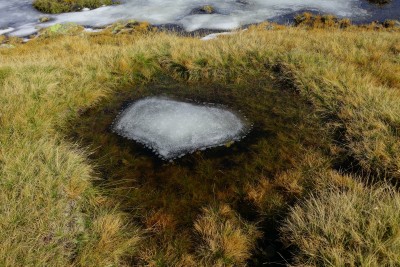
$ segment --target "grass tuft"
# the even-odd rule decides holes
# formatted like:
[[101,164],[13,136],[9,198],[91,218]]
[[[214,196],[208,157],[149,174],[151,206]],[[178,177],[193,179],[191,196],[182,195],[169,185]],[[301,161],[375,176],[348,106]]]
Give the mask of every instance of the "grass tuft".
[[304,27],[319,28],[341,28],[341,29],[350,27],[352,25],[350,20],[348,19],[339,19],[335,16],[331,15],[315,15],[311,13],[307,12],[303,12],[305,13],[300,14],[295,17],[295,25],[298,26]]
[[201,266],[244,266],[247,260],[251,257],[251,253],[255,246],[255,240],[259,237],[259,233],[256,227],[240,218],[228,205],[222,205],[215,208],[204,208],[202,214],[196,221],[194,226],[200,238],[200,244],[197,252]]
[[400,205],[400,194],[392,187],[385,184],[380,184],[368,187],[359,183],[352,187],[345,187],[331,186],[324,189],[315,195],[311,195],[308,199],[293,207],[281,230],[285,242],[296,247],[297,251],[295,255],[295,266],[396,266],[400,261],[400,216],[398,212]]

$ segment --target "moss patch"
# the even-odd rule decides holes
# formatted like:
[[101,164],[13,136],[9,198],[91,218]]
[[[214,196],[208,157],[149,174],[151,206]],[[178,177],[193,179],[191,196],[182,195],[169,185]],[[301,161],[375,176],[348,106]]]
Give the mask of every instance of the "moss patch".
[[112,0],[34,0],[33,5],[36,9],[42,12],[47,13],[55,14],[60,13],[71,12],[78,11],[84,8],[88,8],[92,9],[97,8],[104,5],[112,5],[117,3]]

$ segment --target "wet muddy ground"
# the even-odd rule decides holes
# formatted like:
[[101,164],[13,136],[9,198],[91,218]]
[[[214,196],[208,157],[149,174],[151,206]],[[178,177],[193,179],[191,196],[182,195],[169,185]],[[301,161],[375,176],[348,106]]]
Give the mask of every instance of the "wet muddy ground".
[[[269,262],[266,266],[273,266],[279,263],[284,263],[282,256],[287,256],[288,251],[283,250],[278,238],[277,226],[290,201],[291,195],[284,201],[264,210],[257,207],[250,200],[247,192],[250,185],[256,184],[260,178],[274,179],[277,174],[291,168],[295,160],[303,156],[305,147],[324,151],[326,143],[321,137],[326,135],[307,104],[299,95],[276,84],[271,78],[255,79],[227,85],[217,84],[193,84],[162,77],[147,85],[134,86],[118,91],[110,98],[104,99],[99,105],[83,112],[78,121],[71,122],[70,138],[93,150],[92,159],[102,179],[97,184],[120,203],[121,207],[130,214],[133,221],[148,229],[158,220],[163,220],[163,226],[151,232],[146,240],[146,246],[155,247],[162,250],[166,243],[173,244],[177,250],[190,252],[196,249],[193,234],[193,224],[203,207],[220,203],[227,203],[237,211],[246,220],[257,222],[264,235],[251,261],[251,265],[256,266]],[[248,136],[241,141],[228,146],[209,149],[185,156],[172,162],[163,161],[143,146],[119,136],[112,131],[111,126],[118,113],[131,102],[144,97],[161,95],[178,99],[221,104],[240,111],[254,123],[254,127]]]

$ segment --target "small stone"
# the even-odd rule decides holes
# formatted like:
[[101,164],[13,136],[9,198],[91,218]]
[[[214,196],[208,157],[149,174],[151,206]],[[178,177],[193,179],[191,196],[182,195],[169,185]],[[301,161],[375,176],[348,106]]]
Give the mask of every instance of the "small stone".
[[207,6],[204,6],[200,9],[203,11],[208,14],[211,14],[215,12],[215,11],[214,7],[210,5],[205,5]]
[[215,8],[213,6],[209,5],[207,5],[197,8],[193,9],[190,14],[194,15],[195,14],[212,14],[216,13]]
[[243,5],[247,5],[250,3],[246,0],[237,0],[236,2]]
[[51,21],[51,18],[49,17],[40,17],[39,20],[40,23],[43,23]]

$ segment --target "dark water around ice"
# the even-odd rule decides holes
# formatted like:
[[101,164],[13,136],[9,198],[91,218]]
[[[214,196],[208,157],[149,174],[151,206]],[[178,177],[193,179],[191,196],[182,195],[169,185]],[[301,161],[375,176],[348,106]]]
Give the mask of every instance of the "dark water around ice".
[[[154,218],[164,217],[164,228],[151,232],[146,241],[146,246],[162,252],[169,245],[174,249],[189,252],[197,248],[193,226],[203,207],[224,203],[228,204],[245,219],[251,222],[261,222],[257,225],[264,233],[248,266],[273,266],[277,263],[284,264],[283,255],[286,259],[290,256],[279,241],[277,228],[285,210],[285,205],[293,201],[292,197],[273,189],[267,194],[266,207],[257,207],[249,198],[249,186],[254,185],[257,189],[260,179],[269,179],[272,183],[274,176],[293,166],[293,161],[304,156],[304,147],[323,149],[326,144],[322,136],[326,136],[325,130],[312,114],[310,106],[298,95],[275,84],[268,78],[255,78],[233,84],[192,84],[167,78],[161,78],[152,83],[125,89],[106,99],[97,105],[83,112],[77,121],[71,122],[71,138],[94,151],[91,157],[98,169],[101,179],[97,185],[109,192],[126,212],[132,214],[132,220],[146,228],[149,221],[153,223]],[[189,154],[170,163],[159,158],[149,149],[140,144],[122,137],[112,131],[112,126],[121,111],[137,100],[160,95],[178,100],[214,103],[240,112],[255,124],[252,130],[242,141]],[[269,77],[260,73],[259,77]]]

